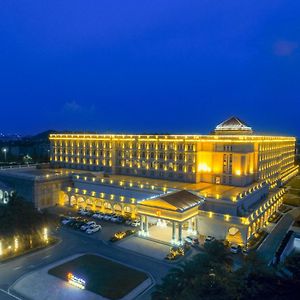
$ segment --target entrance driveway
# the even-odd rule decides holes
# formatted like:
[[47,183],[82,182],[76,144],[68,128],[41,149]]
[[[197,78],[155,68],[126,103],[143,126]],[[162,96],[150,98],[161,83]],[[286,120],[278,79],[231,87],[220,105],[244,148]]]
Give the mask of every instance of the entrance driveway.
[[133,236],[117,243],[118,246],[138,253],[141,254],[161,260],[164,260],[165,257],[169,251],[170,247],[170,246],[153,241],[142,238],[135,236]]

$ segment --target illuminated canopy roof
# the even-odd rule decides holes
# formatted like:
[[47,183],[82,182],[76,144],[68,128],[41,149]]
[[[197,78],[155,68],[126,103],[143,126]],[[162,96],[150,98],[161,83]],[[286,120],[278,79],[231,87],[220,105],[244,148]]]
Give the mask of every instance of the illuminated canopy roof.
[[216,126],[215,130],[215,134],[252,134],[253,132],[251,127],[249,126],[244,122],[238,118],[236,117],[232,117],[228,119]]
[[151,199],[147,199],[140,202],[139,204],[142,205],[158,208],[176,211],[182,212],[197,205],[201,204],[203,199],[200,197],[192,193],[185,190],[181,190],[183,191],[179,191],[155,198]]

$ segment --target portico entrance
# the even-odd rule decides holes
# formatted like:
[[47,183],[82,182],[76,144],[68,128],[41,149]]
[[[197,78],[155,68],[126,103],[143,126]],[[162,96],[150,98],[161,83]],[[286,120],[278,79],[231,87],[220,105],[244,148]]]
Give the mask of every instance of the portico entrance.
[[144,200],[138,204],[138,213],[141,217],[141,222],[139,234],[140,236],[148,237],[173,244],[182,244],[186,236],[191,235],[197,235],[197,218],[199,205],[202,203],[202,198],[194,194],[187,191],[180,191],[172,193],[154,199]]

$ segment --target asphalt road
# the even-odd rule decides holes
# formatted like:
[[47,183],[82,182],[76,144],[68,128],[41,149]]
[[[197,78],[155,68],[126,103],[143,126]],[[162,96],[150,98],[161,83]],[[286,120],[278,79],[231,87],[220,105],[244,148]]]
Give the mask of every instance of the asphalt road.
[[[155,281],[159,282],[162,277],[164,277],[172,266],[166,263],[119,247],[115,245],[77,231],[67,228],[61,228],[56,234],[61,240],[59,243],[46,249],[41,250],[0,264],[0,290],[8,291],[10,287],[17,279],[30,272],[67,257],[79,253],[96,253],[143,270],[151,274]],[[1,291],[0,296],[0,300],[13,299]]]

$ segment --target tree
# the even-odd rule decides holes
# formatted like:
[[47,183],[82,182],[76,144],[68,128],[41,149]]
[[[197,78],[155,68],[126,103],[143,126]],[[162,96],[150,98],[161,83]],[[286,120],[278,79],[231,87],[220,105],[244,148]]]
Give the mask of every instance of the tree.
[[26,201],[20,197],[15,194],[11,199],[8,204],[4,206],[0,206],[0,235],[6,237],[10,237],[16,235],[22,236],[28,234],[35,234],[47,220],[45,220],[44,215],[38,212],[34,207],[32,203]]
[[231,260],[225,247],[218,242],[205,246],[205,253],[196,255],[190,260],[176,268],[171,270],[152,295],[153,300],[182,300],[210,299],[219,300],[245,300],[258,299],[271,300],[298,299],[300,292],[300,279],[298,276],[300,272],[299,254],[287,260],[287,267],[294,271],[295,277],[291,280],[279,277],[276,273],[275,269],[266,265],[263,259],[254,253],[250,253],[245,259],[241,268],[234,272],[231,271]]
[[234,282],[232,279],[232,274],[230,271],[231,261],[228,257],[228,252],[222,243],[215,241],[209,246],[205,248],[205,253],[196,255],[190,260],[181,265],[177,268],[171,270],[169,274],[164,278],[162,284],[158,286],[156,292],[153,293],[152,297],[157,300],[168,299],[184,299],[188,300],[199,299],[233,299],[232,297],[235,293],[235,287],[230,283]]

